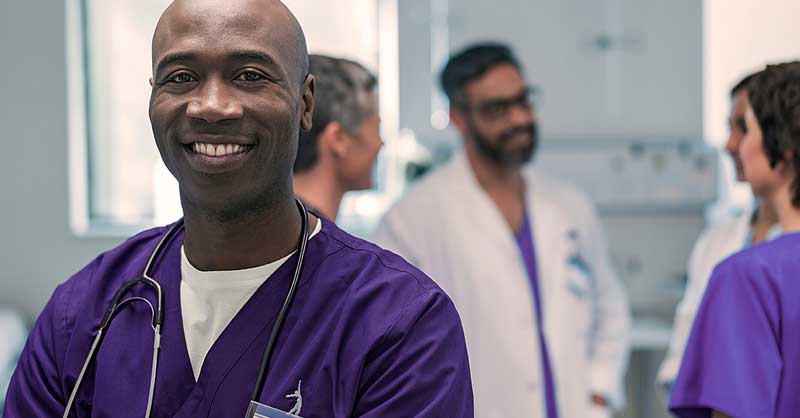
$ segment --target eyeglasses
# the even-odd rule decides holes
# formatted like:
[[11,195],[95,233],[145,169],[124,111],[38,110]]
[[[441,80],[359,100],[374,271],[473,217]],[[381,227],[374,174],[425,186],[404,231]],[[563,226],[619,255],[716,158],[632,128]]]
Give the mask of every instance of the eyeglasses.
[[473,106],[467,106],[467,109],[477,112],[486,119],[492,121],[498,121],[506,119],[510,116],[514,107],[519,107],[524,110],[533,112],[535,100],[539,95],[538,89],[534,87],[526,87],[521,93],[514,97],[508,98],[497,98],[488,100]]

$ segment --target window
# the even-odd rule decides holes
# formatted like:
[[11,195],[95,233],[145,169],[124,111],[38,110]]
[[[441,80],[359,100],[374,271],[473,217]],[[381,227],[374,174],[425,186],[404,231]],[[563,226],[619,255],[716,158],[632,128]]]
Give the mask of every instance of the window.
[[[114,0],[75,0],[68,3],[70,16],[69,33],[71,140],[72,226],[77,233],[122,236],[145,227],[175,221],[181,214],[176,183],[161,161],[154,143],[147,111],[150,91],[148,80],[151,75],[150,41],[157,19],[171,1],[165,0]],[[355,59],[379,74],[381,109],[385,139],[389,139],[396,130],[396,70],[392,70],[396,51],[396,0],[342,0],[335,2],[313,2],[298,0],[284,0],[304,27],[310,51]],[[352,200],[351,196],[349,215],[360,209],[375,212],[375,205],[353,204]],[[387,188],[383,180],[378,190]]]

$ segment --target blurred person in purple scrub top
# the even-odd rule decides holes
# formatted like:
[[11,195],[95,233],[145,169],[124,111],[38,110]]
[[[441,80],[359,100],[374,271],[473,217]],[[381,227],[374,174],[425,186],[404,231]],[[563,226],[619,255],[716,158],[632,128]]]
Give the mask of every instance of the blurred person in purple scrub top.
[[680,417],[788,418],[800,416],[800,255],[800,156],[800,61],[769,66],[750,83],[750,106],[745,115],[746,133],[739,150],[745,176],[756,195],[763,196],[776,212],[783,235],[771,241],[751,247],[728,258],[714,270],[692,330],[671,399],[670,409]]
[[[721,261],[738,251],[766,240],[773,239],[781,234],[777,219],[777,215],[767,199],[754,194],[754,206],[721,222],[711,225],[704,230],[694,245],[687,265],[688,281],[683,297],[676,309],[668,352],[659,369],[657,380],[660,387],[668,394],[677,376],[690,331],[714,267]],[[752,73],[735,85],[731,91],[731,105],[729,119],[729,136],[725,148],[733,161],[737,181],[746,182],[740,155],[741,143],[747,132],[745,113],[750,108],[748,86],[757,75]]]
[[[174,235],[165,235],[166,227],[142,232],[116,248],[102,254],[55,290],[32,330],[9,388],[4,418],[62,417],[108,305],[122,284],[141,275],[160,240],[166,236],[160,255],[154,258],[151,276],[163,288],[164,312],[151,417],[245,417],[264,352],[298,264],[298,243],[304,220],[294,197],[292,171],[300,131],[311,129],[316,79],[308,73],[308,59],[303,32],[291,12],[278,0],[187,0],[173,2],[159,20],[153,39],[150,115],[155,140],[163,161],[178,181],[185,222],[177,224]],[[304,417],[473,417],[473,401],[465,342],[459,317],[449,297],[424,274],[399,257],[372,244],[350,236],[325,219],[309,215],[309,239],[294,299],[277,334],[263,391],[256,391],[256,400],[281,417],[288,413]],[[70,417],[146,417],[155,339],[148,305],[132,302],[119,307],[72,403]],[[139,286],[127,294],[153,301],[155,292]]]
[[312,208],[319,214],[331,220],[336,220],[343,197],[346,192],[369,189],[373,183],[373,169],[383,142],[380,136],[380,120],[376,90],[378,80],[361,64],[345,59],[322,55],[311,55],[309,59],[311,73],[316,80],[315,107],[311,131],[301,133],[294,169],[294,191],[307,207]]

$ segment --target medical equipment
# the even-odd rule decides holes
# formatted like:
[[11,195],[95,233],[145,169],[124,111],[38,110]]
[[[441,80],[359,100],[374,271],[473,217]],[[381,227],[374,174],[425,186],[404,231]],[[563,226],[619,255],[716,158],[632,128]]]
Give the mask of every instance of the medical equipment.
[[[151,326],[154,332],[153,357],[147,407],[145,417],[149,418],[152,410],[157,370],[158,355],[160,347],[161,329],[163,322],[163,296],[160,284],[151,277],[153,263],[159,256],[163,246],[177,231],[183,223],[182,219],[173,225],[161,239],[151,255],[141,277],[133,279],[123,284],[114,295],[104,315],[99,328],[76,381],[62,418],[68,417],[85,374],[101,343],[105,332],[116,314],[123,305],[133,302],[144,302],[149,306],[152,314]],[[251,405],[256,404],[264,385],[269,368],[271,353],[286,314],[293,299],[298,284],[309,237],[308,228],[308,212],[302,203],[296,198],[296,203],[301,214],[302,222],[300,247],[298,253],[298,259],[293,278],[282,307],[274,324],[264,353],[253,393],[251,397]],[[144,285],[152,288],[156,295],[156,306],[143,297],[132,297],[122,300],[125,294],[136,285]]]

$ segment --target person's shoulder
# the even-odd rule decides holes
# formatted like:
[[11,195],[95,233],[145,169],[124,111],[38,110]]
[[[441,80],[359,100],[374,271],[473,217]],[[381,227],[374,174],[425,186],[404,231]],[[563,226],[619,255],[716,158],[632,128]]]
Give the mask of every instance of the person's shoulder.
[[[166,231],[167,227],[156,227],[140,232],[114,247],[97,255],[94,259],[60,285],[57,289],[55,295],[64,298],[73,299],[82,295],[88,297],[96,292],[89,291],[89,287],[103,286],[111,288],[141,273],[138,269],[145,265],[155,246]],[[113,275],[104,274],[112,271]]]
[[84,312],[92,312],[98,309],[97,305],[108,299],[118,288],[123,282],[141,274],[141,269],[145,264],[157,242],[165,231],[164,227],[146,229],[113,248],[98,255],[91,261],[70,277],[57,286],[52,295],[46,309],[58,316],[61,325],[65,326],[68,333],[76,326],[76,318]]
[[148,229],[140,232],[114,247],[98,255],[93,262],[99,267],[107,267],[111,265],[117,266],[139,262],[146,262],[156,245],[161,239],[166,232],[169,226],[161,226]]
[[403,290],[397,294],[412,298],[424,293],[445,293],[427,275],[400,256],[373,243],[349,234],[328,220],[324,220],[321,233],[326,235],[326,237],[339,243],[340,247],[336,253],[337,261],[346,265],[351,278],[356,286],[373,286],[379,283],[388,291],[393,292]]
[[405,209],[413,209],[421,204],[433,207],[441,206],[435,201],[445,198],[447,192],[452,191],[456,177],[457,161],[457,157],[452,157],[450,160],[437,167],[410,185],[401,198],[393,205],[392,210]]
[[800,268],[800,260],[797,256],[797,250],[800,246],[800,233],[789,233],[770,241],[765,241],[747,248],[732,255],[720,263],[715,270],[714,275],[723,276],[727,280],[738,280],[740,285],[745,285],[751,288],[770,288],[779,293],[781,288],[796,281],[795,274]]
[[796,260],[796,252],[799,245],[800,247],[800,233],[789,233],[772,240],[763,241],[759,243],[746,248],[730,256],[722,263],[732,266],[744,267],[755,264],[763,264],[777,267],[787,263],[795,263],[800,262],[800,260]]
[[566,211],[578,216],[584,216],[588,213],[593,213],[596,211],[595,204],[587,193],[575,184],[565,179],[556,176],[542,169],[531,166],[523,168],[523,173],[529,186],[537,196],[541,196],[549,200],[553,204],[560,206]]

